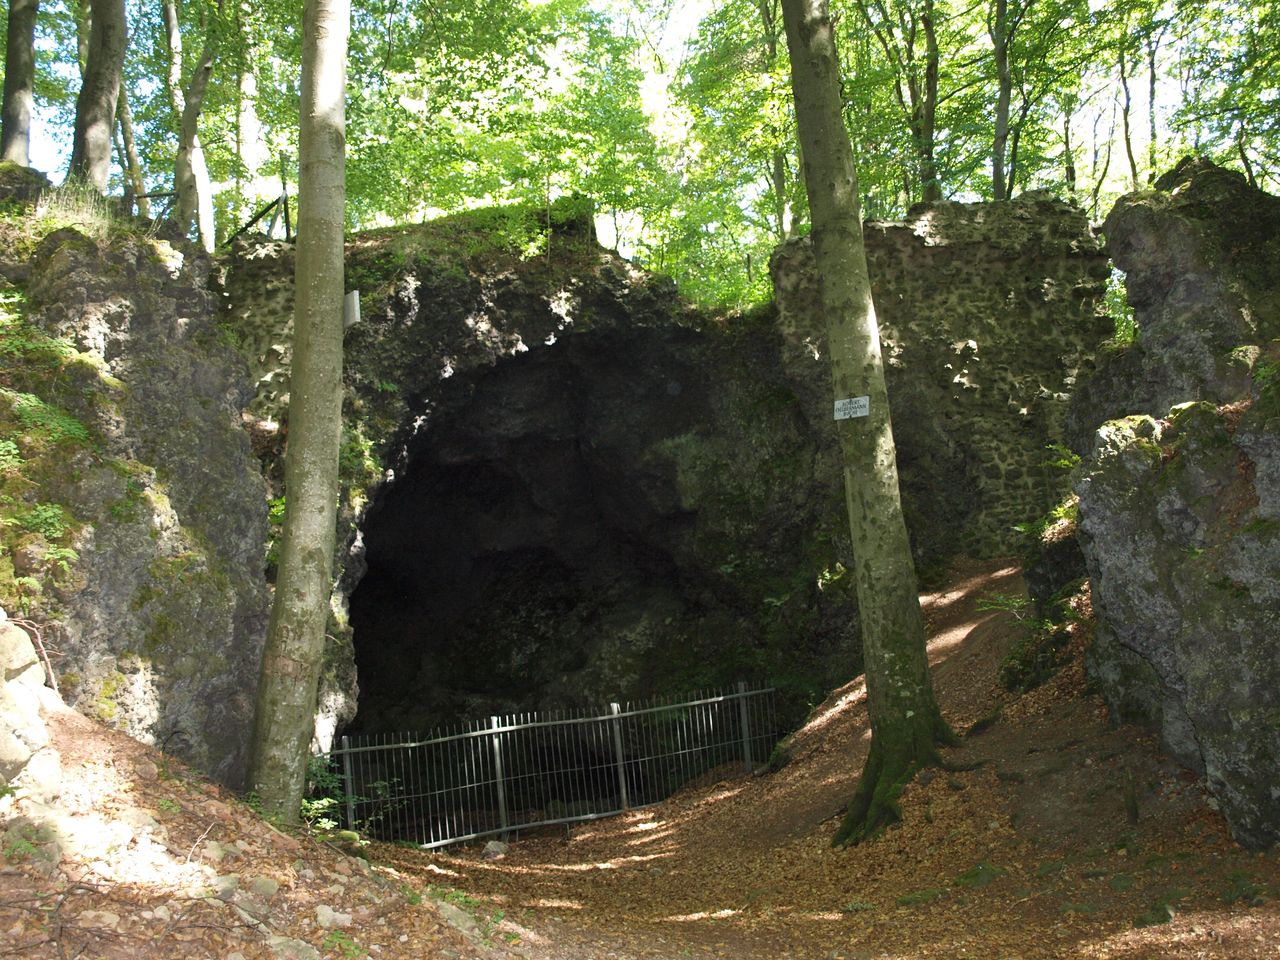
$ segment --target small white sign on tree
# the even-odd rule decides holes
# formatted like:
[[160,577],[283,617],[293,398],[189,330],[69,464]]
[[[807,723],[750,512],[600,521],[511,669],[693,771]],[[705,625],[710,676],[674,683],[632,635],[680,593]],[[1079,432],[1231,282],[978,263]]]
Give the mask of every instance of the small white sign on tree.
[[839,420],[869,416],[869,396],[856,397],[836,400],[834,404],[834,420]]

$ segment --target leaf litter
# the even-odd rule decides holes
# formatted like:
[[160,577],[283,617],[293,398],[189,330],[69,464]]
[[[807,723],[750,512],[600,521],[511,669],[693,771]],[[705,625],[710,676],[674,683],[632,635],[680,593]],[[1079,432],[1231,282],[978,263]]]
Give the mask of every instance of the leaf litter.
[[[731,766],[714,771],[663,803],[603,821],[514,838],[504,859],[483,860],[478,847],[426,852],[386,845],[349,846],[278,832],[243,803],[157,751],[69,712],[50,722],[64,768],[63,796],[44,810],[9,798],[0,807],[0,957],[261,960],[475,958],[574,960],[735,957],[747,960],[924,960],[928,958],[1274,958],[1280,955],[1280,867],[1275,853],[1250,853],[1233,844],[1200,779],[1164,758],[1148,731],[1111,724],[1103,702],[1088,692],[1082,657],[1088,642],[1086,595],[1060,671],[1046,684],[1019,697],[996,684],[1001,659],[1025,629],[1012,614],[978,602],[1022,590],[1019,571],[1005,562],[958,563],[945,589],[923,596],[938,696],[955,730],[975,730],[947,755],[948,769],[922,771],[902,793],[902,822],[863,846],[833,850],[829,841],[857,779],[870,737],[860,679],[835,690],[791,739],[791,762],[778,772],[751,776]],[[33,827],[42,817],[67,835],[62,843]]]

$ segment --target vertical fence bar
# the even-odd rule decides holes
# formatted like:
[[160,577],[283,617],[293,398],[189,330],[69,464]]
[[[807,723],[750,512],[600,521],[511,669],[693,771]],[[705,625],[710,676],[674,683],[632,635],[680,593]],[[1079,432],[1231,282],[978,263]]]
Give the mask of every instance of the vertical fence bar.
[[[646,703],[610,704],[609,712],[570,710],[544,715],[529,713],[464,722],[425,743],[409,743],[417,738],[386,734],[362,741],[343,736],[332,757],[341,753],[344,813],[349,827],[361,816],[387,839],[406,839],[412,831],[425,847],[487,834],[504,836],[542,820],[578,821],[660,801],[708,769],[740,759],[749,773],[756,755],[767,755],[777,725],[773,690],[752,691],[740,681],[732,691],[703,691],[693,701],[654,700]],[[617,799],[607,796],[611,779],[616,779]]]
[[344,785],[344,796],[346,812],[346,829],[355,831],[355,814],[354,810],[355,798],[355,787],[352,772],[349,738],[344,735],[341,739],[342,762]]
[[625,761],[621,731],[621,721],[619,715],[621,709],[619,703],[610,703],[612,718],[612,733],[618,782],[623,811],[630,809],[630,804],[625,766]]
[[497,716],[491,716],[491,729],[495,731],[491,735],[493,756],[495,772],[495,782],[498,805],[499,819],[503,839],[506,839],[508,824],[504,777],[503,757],[501,743],[501,735],[498,731],[501,725],[501,718]]

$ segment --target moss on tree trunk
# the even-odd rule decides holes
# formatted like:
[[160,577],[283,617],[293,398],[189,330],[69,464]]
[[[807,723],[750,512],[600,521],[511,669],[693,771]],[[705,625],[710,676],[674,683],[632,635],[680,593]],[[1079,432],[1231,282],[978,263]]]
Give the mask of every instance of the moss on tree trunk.
[[900,500],[895,453],[878,331],[864,249],[853,153],[843,122],[838,59],[826,0],[783,0],[783,13],[791,56],[792,85],[813,225],[812,236],[827,326],[836,401],[850,401],[837,425],[845,467],[845,482],[866,667],[872,746],[859,788],[835,842],[857,842],[898,817],[897,798],[903,786],[921,765],[939,762],[935,744],[955,741],[940,714],[930,682],[914,568]]

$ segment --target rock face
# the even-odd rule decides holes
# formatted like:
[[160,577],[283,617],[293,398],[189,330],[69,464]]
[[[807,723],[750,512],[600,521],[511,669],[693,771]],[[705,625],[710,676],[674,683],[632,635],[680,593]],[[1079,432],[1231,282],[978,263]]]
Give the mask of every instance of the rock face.
[[[1014,526],[1038,519],[1059,501],[1068,484],[1047,447],[1062,437],[1068,402],[1080,373],[1091,368],[1094,348],[1110,328],[1096,310],[1108,273],[1107,261],[1081,210],[1033,192],[1010,202],[981,204],[941,203],[916,207],[904,223],[867,223],[866,248],[882,342],[906,515],[919,559],[927,562],[943,540],[945,551],[990,555],[1011,552],[1020,540]],[[822,316],[810,244],[806,238],[782,246],[771,263],[781,323],[789,342],[823,355],[823,365],[812,365],[811,377],[827,391],[824,330],[810,328],[808,318]]]
[[[671,285],[599,250],[583,222],[567,216],[550,239],[554,255],[523,258],[492,239],[522,229],[472,217],[410,231],[354,237],[348,246],[348,285],[362,289],[363,319],[347,333],[344,572],[340,592],[349,602],[361,691],[356,728],[373,731],[413,728],[451,717],[685,691],[744,678],[776,683],[793,717],[823,685],[858,670],[860,645],[846,567],[850,561],[826,356],[809,349],[795,323],[806,281],[781,268],[781,320],[772,310],[719,322],[687,312]],[[924,555],[1003,546],[1009,524],[1041,513],[1063,484],[1028,494],[1047,474],[1044,449],[1093,331],[1093,303],[1107,269],[1081,215],[1038,200],[991,210],[947,206],[880,235],[880,272],[887,287],[901,286],[902,345],[894,347],[902,468]],[[287,387],[288,247],[270,245],[242,248],[226,282],[231,320],[254,357],[262,454],[272,477],[279,452],[273,438]],[[332,712],[351,709],[349,651],[336,647],[326,688]],[[969,538],[975,489],[983,491],[982,533]],[[964,318],[934,331],[944,314],[966,304]],[[967,286],[947,298],[929,290],[963,279]]]
[[1122,719],[1145,718],[1157,723],[1169,752],[1205,775],[1238,841],[1260,849],[1280,841],[1280,535],[1280,320],[1280,201],[1249,188],[1242,177],[1201,162],[1185,162],[1148,192],[1123,198],[1107,222],[1108,238],[1126,278],[1140,333],[1134,349],[1109,361],[1083,393],[1095,406],[1080,403],[1073,417],[1080,425],[1116,414],[1125,384],[1138,389],[1132,415],[1102,425],[1076,481],[1080,507],[1079,534],[1087,562],[1098,621],[1091,668],[1111,706]]
[[58,794],[62,766],[57,751],[50,745],[44,717],[47,712],[64,707],[54,691],[45,686],[46,672],[28,635],[8,619],[4,611],[0,609],[0,789],[7,787],[22,790],[24,794],[46,802]]
[[[395,242],[419,245],[398,255],[365,236],[349,244],[348,272],[363,289],[363,319],[346,335],[348,427],[344,473],[348,538],[342,558],[361,688],[357,726],[368,731],[418,728],[454,717],[697,689],[745,678],[779,683],[791,712],[860,662],[856,617],[838,565],[846,553],[838,475],[817,472],[819,435],[779,363],[780,341],[767,314],[726,330],[686,312],[669,283],[598,249],[589,233],[571,221],[551,237],[555,256],[525,259],[470,228],[465,218],[444,226],[464,255],[434,251],[431,232],[399,233]],[[267,317],[288,315],[272,277],[287,275],[287,249],[246,250],[226,281],[233,313],[259,347],[259,416],[278,419],[276,401],[288,383]],[[330,709],[345,709],[343,660],[352,655],[338,648],[327,687]]]
[[207,283],[208,261],[162,242],[126,236],[101,243],[69,228],[46,237],[31,259],[27,289],[33,320],[52,335],[66,338],[89,359],[79,367],[82,389],[64,391],[63,401],[88,427],[95,440],[75,454],[62,475],[50,480],[46,493],[89,522],[77,535],[76,584],[61,595],[56,641],[64,695],[77,709],[181,756],[231,786],[239,785],[246,759],[266,608],[262,571],[266,528],[265,489],[238,418],[248,396],[242,361],[221,340]]
[[1258,346],[1280,335],[1280,239],[1275,226],[1280,217],[1280,199],[1250,188],[1240,174],[1219,168],[1208,161],[1188,158],[1159,180],[1153,190],[1131,194],[1118,200],[1103,227],[1115,265],[1126,274],[1127,299],[1139,322],[1140,336],[1130,347],[1105,355],[1097,373],[1079,385],[1068,421],[1067,441],[1080,453],[1090,450],[1094,431],[1105,420],[1138,412],[1162,417],[1172,406],[1195,399],[1227,404],[1248,395]]

